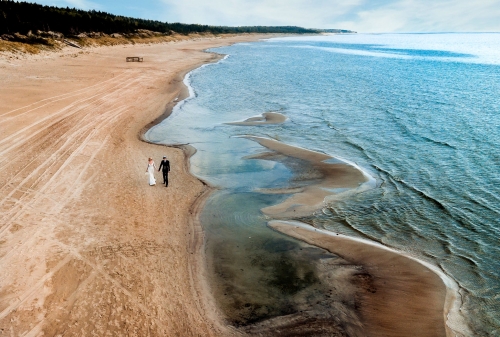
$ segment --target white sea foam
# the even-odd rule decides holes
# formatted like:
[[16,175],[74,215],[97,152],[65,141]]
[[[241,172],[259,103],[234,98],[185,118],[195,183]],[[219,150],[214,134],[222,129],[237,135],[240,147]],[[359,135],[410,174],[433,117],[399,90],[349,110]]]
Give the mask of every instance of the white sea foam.
[[303,48],[320,50],[335,53],[354,55],[367,56],[377,57],[394,58],[409,59],[413,57],[406,55],[397,53],[381,52],[370,51],[357,49],[336,48],[330,47],[308,46],[292,46],[298,48]]

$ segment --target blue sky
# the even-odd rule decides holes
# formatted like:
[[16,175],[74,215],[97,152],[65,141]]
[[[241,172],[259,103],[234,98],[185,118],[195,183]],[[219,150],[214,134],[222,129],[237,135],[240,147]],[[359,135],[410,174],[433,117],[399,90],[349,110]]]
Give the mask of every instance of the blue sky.
[[236,26],[253,25],[294,25],[309,28],[337,28],[354,30],[361,32],[500,32],[500,0],[341,0],[181,0],[123,0],[119,1],[105,0],[39,0],[31,2],[49,5],[106,11],[114,14],[162,21]]

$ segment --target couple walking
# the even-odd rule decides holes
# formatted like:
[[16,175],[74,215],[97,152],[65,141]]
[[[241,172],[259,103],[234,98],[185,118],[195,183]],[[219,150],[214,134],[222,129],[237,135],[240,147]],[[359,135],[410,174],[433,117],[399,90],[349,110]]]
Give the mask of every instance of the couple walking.
[[[158,171],[162,170],[163,176],[164,181],[163,182],[167,187],[168,185],[168,174],[170,170],[170,164],[166,156],[163,156],[163,160],[162,160],[159,168]],[[148,166],[146,172],[149,176],[149,185],[151,186],[156,185],[156,181],[154,176],[154,172],[156,168],[156,166],[152,158],[148,158]]]

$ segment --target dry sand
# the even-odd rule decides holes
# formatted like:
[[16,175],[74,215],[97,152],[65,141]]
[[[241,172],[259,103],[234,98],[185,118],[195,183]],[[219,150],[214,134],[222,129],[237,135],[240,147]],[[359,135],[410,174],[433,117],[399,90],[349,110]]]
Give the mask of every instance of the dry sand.
[[[257,40],[257,35],[223,39],[194,40],[167,44],[105,47],[81,51],[68,49],[61,53],[44,54],[17,60],[0,57],[0,300],[0,334],[34,336],[42,335],[89,336],[119,335],[124,336],[218,336],[229,333],[227,329],[217,324],[216,311],[205,299],[208,293],[198,281],[202,277],[200,245],[203,237],[195,234],[199,229],[191,216],[200,206],[208,187],[189,174],[183,151],[145,143],[139,139],[143,128],[164,113],[182,93],[182,80],[185,73],[203,63],[213,61],[216,55],[202,52],[206,48],[244,40]],[[148,156],[153,156],[158,164],[164,154],[171,162],[170,186],[149,186],[145,172]],[[126,63],[125,56],[142,56],[144,63]],[[156,178],[161,184],[161,173]]]
[[[227,39],[209,39],[154,45],[118,46],[40,55],[20,60],[0,58],[0,217],[0,334],[31,336],[105,336],[232,336],[239,333],[224,325],[203,280],[203,235],[194,215],[200,210],[209,188],[190,174],[186,159],[192,149],[176,149],[147,143],[139,140],[145,129],[162,118],[183,94],[182,80],[185,73],[201,64],[216,59],[215,55],[202,52],[206,48],[247,40],[256,40],[258,36],[240,36]],[[274,227],[288,234],[327,248],[333,245],[342,246],[345,258],[367,266],[373,273],[377,288],[376,295],[366,301],[362,313],[370,336],[444,336],[443,302],[445,288],[435,274],[407,273],[414,267],[390,269],[396,259],[398,267],[407,263],[407,259],[387,255],[380,263],[369,245],[353,246],[305,234],[300,231]],[[161,186],[161,175],[157,175],[158,186],[149,187],[145,173],[148,157],[153,156],[157,162],[166,154],[171,162],[170,186]],[[340,169],[340,173],[353,176],[344,182],[350,186],[366,180],[358,171]],[[384,284],[396,273],[406,280],[395,293]],[[125,63],[125,56],[144,56],[144,63]],[[408,308],[403,303],[414,300],[419,305]],[[373,303],[390,303],[395,305],[384,307]],[[426,300],[421,301],[415,294],[424,294]]]

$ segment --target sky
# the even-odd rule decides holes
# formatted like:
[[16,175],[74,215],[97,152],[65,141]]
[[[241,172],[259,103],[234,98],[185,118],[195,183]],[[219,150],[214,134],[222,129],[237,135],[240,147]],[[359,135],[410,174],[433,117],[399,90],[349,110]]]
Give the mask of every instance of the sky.
[[248,26],[258,25],[277,26],[290,25],[308,28],[330,28],[354,30],[360,33],[405,32],[500,32],[500,0],[330,0],[155,0],[123,0],[119,1],[107,0],[34,0],[39,4],[83,9],[88,10],[93,9],[108,12],[113,14],[161,21],[230,26]]

